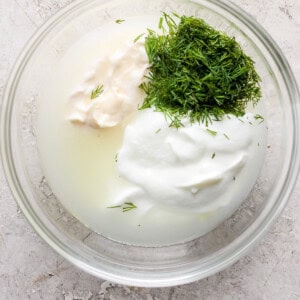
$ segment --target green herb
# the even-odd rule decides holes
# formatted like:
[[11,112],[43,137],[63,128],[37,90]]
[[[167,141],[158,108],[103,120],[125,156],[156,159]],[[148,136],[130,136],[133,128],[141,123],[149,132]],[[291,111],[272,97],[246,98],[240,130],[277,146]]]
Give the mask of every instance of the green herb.
[[125,203],[122,208],[122,211],[125,212],[129,211],[138,207],[131,202],[125,202]]
[[115,22],[115,23],[120,24],[124,22],[126,20],[121,19],[117,19]]
[[235,39],[209,26],[204,20],[193,17],[173,15],[180,19],[178,24],[170,15],[163,13],[158,25],[162,33],[157,33],[149,28],[145,42],[145,47],[150,63],[149,73],[144,83],[140,87],[147,95],[140,109],[153,108],[164,113],[171,121],[172,126],[180,128],[182,118],[187,117],[193,122],[209,122],[213,119],[220,120],[226,114],[232,114],[236,116],[243,116],[248,103],[256,104],[261,97],[261,93],[259,83],[260,79],[254,68],[254,61],[245,54]]
[[223,134],[228,141],[230,141],[230,140],[229,136],[225,133],[223,133]]
[[234,182],[236,179],[236,177],[233,177]]
[[253,123],[249,121],[249,124],[252,125],[253,125]]
[[229,136],[224,133],[223,132],[224,137],[228,140],[230,140]]
[[159,29],[163,29],[166,30],[163,28],[163,24],[164,18],[163,17],[160,17],[158,27]]
[[243,123],[245,123],[242,119],[238,118],[239,121]]
[[258,141],[258,146],[259,148],[260,144]]
[[264,122],[264,117],[260,116],[262,115],[257,114],[254,116],[255,120],[260,120],[259,124],[262,124],[260,123]]
[[172,114],[170,113],[165,112],[165,115],[169,116],[170,120],[171,118],[171,122],[169,126],[169,127],[173,127],[178,128],[183,126],[183,124],[181,122],[180,118],[177,116],[172,116]]
[[115,158],[115,162],[118,162],[118,153],[116,153]]
[[215,136],[217,135],[217,131],[209,130],[211,129],[206,128],[206,131],[212,135]]
[[136,43],[144,34],[145,33],[138,35],[134,40],[133,42]]
[[119,208],[123,206],[119,205],[116,205],[118,206],[111,206],[106,208]]
[[92,90],[90,97],[91,101],[92,100],[100,96],[101,93],[102,95],[103,91],[103,85],[99,85],[95,88],[97,89]]
[[157,129],[159,130],[156,130],[155,134],[156,132],[156,134],[160,132],[161,130],[161,128]]
[[106,208],[122,208],[122,212],[126,212],[136,208],[138,207],[131,202],[126,202],[122,205],[112,206]]
[[211,158],[214,159],[216,155],[214,152]]

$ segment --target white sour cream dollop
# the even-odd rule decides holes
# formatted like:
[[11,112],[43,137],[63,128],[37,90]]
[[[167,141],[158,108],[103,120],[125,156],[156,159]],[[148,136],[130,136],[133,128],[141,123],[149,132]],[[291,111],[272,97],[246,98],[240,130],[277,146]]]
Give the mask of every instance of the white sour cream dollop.
[[252,163],[259,146],[257,142],[258,138],[261,134],[261,126],[257,125],[254,115],[249,113],[240,118],[229,115],[221,121],[215,121],[207,126],[196,123],[192,124],[187,120],[183,121],[184,126],[178,129],[169,127],[170,121],[167,121],[163,113],[153,111],[149,109],[139,113],[136,119],[127,126],[122,146],[118,154],[118,171],[121,176],[138,187],[139,192],[135,192],[136,200],[147,199],[154,205],[162,205],[171,208],[177,208],[194,212],[210,212],[225,206],[236,198],[240,197],[244,189],[248,190],[247,178],[243,175],[243,180],[239,180],[239,174],[247,165],[249,172],[249,179],[252,178],[251,169],[258,168]]
[[[103,128],[115,126],[119,124],[126,118],[136,111],[141,99],[141,91],[139,86],[144,79],[144,76],[149,65],[148,60],[143,41],[139,41],[135,43],[129,43],[115,51],[113,54],[104,56],[96,65],[86,77],[83,83],[79,87],[71,96],[68,106],[68,110],[67,117],[72,123],[85,124],[95,128]],[[91,100],[91,93],[99,86],[103,86],[103,92],[97,97]]]

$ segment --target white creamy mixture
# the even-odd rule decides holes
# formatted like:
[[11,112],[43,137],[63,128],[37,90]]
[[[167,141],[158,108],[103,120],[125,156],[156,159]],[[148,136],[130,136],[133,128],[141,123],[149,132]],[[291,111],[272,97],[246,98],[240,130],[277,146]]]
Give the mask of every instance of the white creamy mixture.
[[178,129],[169,127],[169,124],[162,113],[154,112],[150,109],[139,113],[135,121],[127,126],[122,146],[118,155],[118,171],[121,176],[137,186],[136,192],[127,197],[136,203],[141,199],[154,205],[162,205],[166,208],[183,210],[191,212],[211,212],[227,205],[233,199],[236,186],[235,180],[239,177],[241,170],[247,166],[249,168],[258,146],[256,141],[260,128],[250,124],[256,124],[253,114],[247,114],[240,118],[229,116],[222,121],[214,122],[207,127],[203,124],[192,124],[187,120],[183,120],[184,127]]
[[[129,20],[120,25],[114,24],[85,36],[70,48],[58,65],[54,67],[53,77],[47,83],[49,89],[42,97],[39,109],[39,119],[38,130],[39,148],[46,178],[55,194],[69,211],[87,226],[107,237],[126,243],[141,245],[167,245],[185,241],[207,233],[231,215],[247,196],[255,182],[264,158],[266,143],[266,124],[254,119],[256,113],[263,114],[261,105],[241,118],[230,116],[207,125],[197,124],[190,125],[186,119],[183,129],[170,128],[163,114],[149,109],[137,112],[137,105],[142,102],[144,96],[138,87],[149,63],[145,59],[145,54],[141,41],[135,44],[131,42],[144,28],[156,26],[157,18],[150,19],[144,18]],[[132,202],[138,207],[124,213],[120,207],[108,208],[112,206],[124,205],[125,202]],[[103,93],[93,100],[90,99],[90,92],[103,83]],[[90,69],[90,75],[83,80],[84,76]]]
[[[118,125],[136,111],[141,98],[140,96],[141,92],[139,86],[142,82],[148,66],[148,59],[143,42],[137,40],[136,44],[132,42],[118,49],[111,55],[105,55],[96,63],[96,67],[90,71],[82,85],[75,91],[71,97],[69,105],[68,119],[74,123],[85,124],[95,127],[105,128],[106,127],[112,127]],[[99,86],[103,86],[103,91],[96,99],[91,99],[91,93]]]

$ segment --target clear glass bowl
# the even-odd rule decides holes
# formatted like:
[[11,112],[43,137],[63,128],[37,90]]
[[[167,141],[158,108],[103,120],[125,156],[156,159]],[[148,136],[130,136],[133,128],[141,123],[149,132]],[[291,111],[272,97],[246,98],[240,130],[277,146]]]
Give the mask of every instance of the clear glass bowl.
[[[231,3],[217,0],[198,0],[192,1],[166,0],[162,1],[144,0],[80,0],[62,10],[39,29],[21,54],[12,72],[4,95],[1,119],[1,149],[4,169],[13,194],[25,215],[34,228],[47,243],[64,257],[87,272],[105,279],[124,284],[152,287],[178,285],[206,277],[232,264],[256,244],[283,210],[293,189],[299,169],[299,95],[294,77],[283,55],[269,35],[252,19],[244,12]],[[199,16],[215,27],[226,32],[237,39],[249,55],[253,57],[262,80],[263,100],[265,104],[268,123],[268,147],[266,157],[259,178],[248,197],[234,215],[208,234],[192,241],[172,246],[152,248],[131,246],[112,241],[91,231],[69,214],[55,197],[43,174],[36,141],[36,123],[38,107],[46,80],[53,64],[57,63],[67,50],[79,37],[109,21],[137,16],[156,14],[161,11]]]

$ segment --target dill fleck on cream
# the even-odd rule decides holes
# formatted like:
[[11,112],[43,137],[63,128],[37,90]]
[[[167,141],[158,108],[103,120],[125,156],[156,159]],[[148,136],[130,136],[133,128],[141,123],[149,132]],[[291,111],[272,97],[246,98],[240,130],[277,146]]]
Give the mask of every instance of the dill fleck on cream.
[[217,131],[213,131],[213,130],[207,128],[206,131],[212,135],[215,136],[217,135]]
[[144,33],[139,35],[132,41],[135,43],[143,36],[144,36]]
[[262,124],[260,123],[264,122],[264,117],[259,114],[257,114],[254,116],[255,120],[259,120],[261,121],[257,124]]
[[158,134],[161,130],[161,128],[157,129],[155,133]]
[[124,22],[126,20],[122,19],[118,19],[114,21],[116,22],[114,23],[120,24]]
[[227,134],[223,133],[224,137],[228,140],[230,140],[229,136]]
[[92,100],[100,96],[103,92],[103,85],[99,85],[95,88],[97,89],[92,90],[90,97],[91,101]]
[[127,212],[133,209],[136,209],[137,207],[136,205],[131,202],[126,202],[122,205],[112,206],[106,208],[113,208],[111,209],[117,208],[121,208],[122,210],[122,212]]
[[125,212],[129,211],[133,209],[135,209],[138,207],[131,202],[125,202],[122,208],[122,211]]

